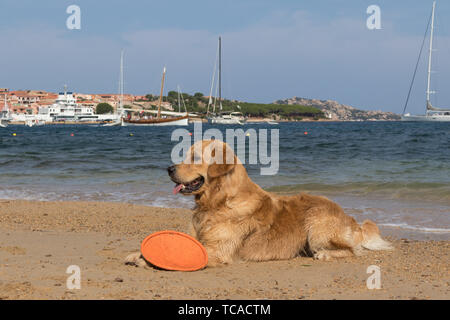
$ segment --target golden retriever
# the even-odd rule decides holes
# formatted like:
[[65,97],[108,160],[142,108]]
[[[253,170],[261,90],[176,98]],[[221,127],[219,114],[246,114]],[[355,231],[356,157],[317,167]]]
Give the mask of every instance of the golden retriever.
[[[173,192],[194,196],[196,204],[192,220],[194,236],[205,246],[208,254],[208,266],[228,264],[238,260],[249,261],[260,261],[290,259],[302,253],[313,256],[315,259],[324,260],[361,254],[365,249],[374,250],[392,250],[390,243],[382,239],[378,228],[373,221],[364,221],[361,226],[351,217],[345,214],[340,206],[326,198],[303,193],[293,196],[281,196],[265,191],[251,180],[242,164],[227,144],[217,140],[204,140],[196,143],[191,147],[184,162],[167,168],[170,178],[176,185]],[[145,265],[145,261],[137,253],[126,257],[126,264]]]

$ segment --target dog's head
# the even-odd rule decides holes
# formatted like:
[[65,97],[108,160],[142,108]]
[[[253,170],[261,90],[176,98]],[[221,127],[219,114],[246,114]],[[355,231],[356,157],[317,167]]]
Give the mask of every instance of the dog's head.
[[184,161],[181,164],[173,165],[168,168],[168,173],[172,181],[176,184],[173,193],[175,194],[179,192],[185,195],[194,195],[203,193],[206,190],[216,181],[227,175],[232,174],[237,164],[240,163],[233,151],[226,143],[216,140],[205,140],[197,142],[191,146]]

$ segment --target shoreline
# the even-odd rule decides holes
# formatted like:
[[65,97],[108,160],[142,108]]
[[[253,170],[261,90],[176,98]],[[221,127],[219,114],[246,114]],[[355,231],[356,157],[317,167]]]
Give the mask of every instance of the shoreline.
[[[446,299],[450,298],[449,275],[450,241],[419,241],[387,237],[397,249],[391,252],[368,252],[365,256],[347,258],[328,262],[316,261],[308,257],[300,257],[286,261],[277,261],[240,263],[218,268],[208,268],[195,272],[174,272],[125,266],[122,261],[126,255],[139,249],[140,242],[149,234],[157,231],[169,229],[189,233],[191,210],[153,207],[123,203],[97,202],[51,202],[16,200],[0,200],[0,299]],[[370,290],[366,288],[367,268],[370,264],[379,266],[382,273],[382,290]],[[66,268],[71,265],[78,265],[82,273],[80,290],[66,290]]]
[[[368,213],[372,210],[380,210],[380,208],[371,208],[367,207],[362,211],[358,206],[357,201],[361,197],[356,197],[352,198],[346,195],[329,194],[322,192],[306,192],[315,195],[324,196],[340,205],[346,213],[356,219],[359,224],[368,219],[376,222],[383,236],[398,238],[405,238],[416,241],[445,241],[450,238],[449,228],[445,227],[437,227],[404,222],[386,221],[381,221],[376,216],[372,216]],[[8,202],[50,203],[59,203],[64,206],[67,203],[79,203],[113,205],[124,205],[131,206],[135,205],[141,207],[151,208],[159,210],[178,210],[191,212],[195,202],[183,201],[175,204],[171,199],[161,200],[151,203],[140,201],[134,202],[121,199],[116,200],[106,199],[108,200],[88,199],[81,200],[77,199],[38,199],[28,198],[16,199],[8,198],[0,198],[0,204]],[[279,195],[292,195],[297,193],[287,192],[273,192]],[[162,201],[173,204],[170,206],[160,205]],[[384,216],[390,212],[395,213],[394,209],[388,211],[384,211]],[[354,207],[348,205],[354,204]]]

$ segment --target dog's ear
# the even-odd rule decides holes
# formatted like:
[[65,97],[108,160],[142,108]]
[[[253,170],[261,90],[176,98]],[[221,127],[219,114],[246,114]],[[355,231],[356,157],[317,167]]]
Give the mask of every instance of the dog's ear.
[[212,178],[216,178],[224,175],[228,173],[233,170],[237,162],[237,158],[234,154],[233,150],[224,143],[221,142],[222,146],[216,144],[211,152],[211,158],[213,159],[208,168],[208,176]]

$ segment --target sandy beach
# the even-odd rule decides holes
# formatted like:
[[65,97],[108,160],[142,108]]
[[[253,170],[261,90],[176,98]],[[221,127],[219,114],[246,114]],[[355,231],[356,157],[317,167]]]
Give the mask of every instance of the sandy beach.
[[[347,258],[330,262],[316,261],[308,257],[300,257],[287,261],[275,261],[255,263],[240,263],[218,268],[208,268],[195,272],[172,272],[149,268],[138,268],[124,265],[123,260],[126,255],[137,250],[144,237],[153,232],[168,229],[188,232],[192,212],[186,209],[170,209],[119,203],[85,202],[45,202],[0,200],[0,299],[450,299],[449,275],[450,241],[418,241],[388,237],[394,243],[396,250],[392,252],[369,252],[366,256]],[[367,269],[371,264],[380,267],[382,288],[370,290],[366,287]],[[81,271],[81,289],[67,290],[66,281],[69,276],[66,272],[69,265],[78,265]]]

